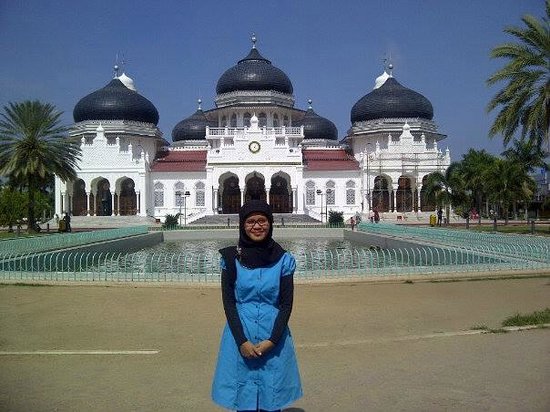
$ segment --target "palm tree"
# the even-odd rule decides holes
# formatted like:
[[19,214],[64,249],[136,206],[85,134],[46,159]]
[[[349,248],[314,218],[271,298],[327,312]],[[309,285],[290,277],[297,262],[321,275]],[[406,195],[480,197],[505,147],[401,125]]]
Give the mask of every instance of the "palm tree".
[[536,185],[533,179],[527,172],[521,164],[507,160],[497,159],[489,170],[487,170],[484,176],[487,182],[488,195],[490,200],[500,206],[506,225],[508,222],[510,206],[517,202],[526,202],[531,200],[536,189]]
[[450,212],[450,206],[455,204],[457,201],[462,203],[465,195],[464,190],[464,183],[459,173],[458,174],[459,163],[454,162],[448,167],[444,173],[439,171],[430,174],[424,186],[426,191],[426,196],[429,198],[435,198],[438,207],[445,207],[446,215],[447,222],[449,222]]
[[[463,159],[460,163],[459,171],[464,181],[466,190],[472,191],[471,192],[475,198],[478,215],[478,224],[481,224],[481,212],[484,198],[486,198],[486,181],[484,177],[485,171],[490,168],[496,157],[484,150],[477,151],[474,149],[470,149],[463,157]],[[488,206],[487,208],[487,215],[488,213]]]
[[502,81],[507,83],[503,89],[496,94],[490,102],[487,108],[489,112],[497,108],[500,109],[490,130],[490,137],[502,133],[505,146],[512,140],[519,128],[522,138],[526,138],[541,148],[545,142],[550,152],[549,130],[550,121],[550,0],[546,0],[546,17],[540,20],[530,15],[525,15],[522,20],[526,27],[507,27],[504,31],[517,39],[519,43],[505,43],[494,48],[491,53],[491,58],[503,58],[508,60],[507,64],[491,76],[487,81],[488,85],[493,85]]
[[80,157],[80,148],[78,144],[65,138],[67,128],[60,125],[60,117],[62,113],[56,111],[53,105],[36,101],[26,101],[19,103],[8,103],[0,117],[0,175],[6,175],[21,183],[28,192],[28,207],[27,214],[29,231],[34,231],[36,227],[35,208],[35,193],[54,174],[65,181],[74,180],[76,176],[77,163]]
[[515,162],[524,167],[527,172],[533,172],[538,167],[548,168],[544,161],[545,153],[539,146],[535,145],[532,141],[515,139],[513,143],[513,147],[509,148],[502,152],[502,155],[508,160]]

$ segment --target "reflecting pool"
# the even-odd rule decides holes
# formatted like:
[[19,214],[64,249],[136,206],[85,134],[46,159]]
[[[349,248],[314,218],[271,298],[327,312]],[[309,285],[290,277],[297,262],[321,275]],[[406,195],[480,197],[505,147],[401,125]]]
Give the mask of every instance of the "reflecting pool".
[[[365,246],[360,244],[348,241],[341,238],[314,238],[288,239],[280,238],[276,239],[283,248],[296,255],[308,254],[314,252],[328,250],[335,250],[348,249],[348,250],[365,248]],[[147,248],[146,251],[150,253],[182,253],[194,255],[216,252],[220,249],[229,246],[236,245],[236,240],[232,239],[213,239],[211,240],[188,240],[166,241],[155,246]]]

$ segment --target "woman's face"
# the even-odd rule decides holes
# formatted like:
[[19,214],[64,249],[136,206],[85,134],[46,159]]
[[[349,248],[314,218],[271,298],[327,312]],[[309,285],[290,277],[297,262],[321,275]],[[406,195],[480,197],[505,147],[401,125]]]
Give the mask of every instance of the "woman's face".
[[244,226],[245,232],[250,239],[255,242],[261,242],[268,236],[270,225],[268,218],[264,214],[260,213],[253,213],[245,218]]

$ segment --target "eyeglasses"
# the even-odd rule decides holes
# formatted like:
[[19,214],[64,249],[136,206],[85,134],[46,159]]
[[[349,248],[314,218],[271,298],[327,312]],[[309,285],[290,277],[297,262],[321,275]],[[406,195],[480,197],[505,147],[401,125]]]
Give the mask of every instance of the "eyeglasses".
[[253,227],[257,224],[262,227],[266,227],[269,223],[269,221],[268,220],[264,218],[262,218],[255,220],[253,219],[247,220],[243,223],[245,223],[245,226],[252,228]]

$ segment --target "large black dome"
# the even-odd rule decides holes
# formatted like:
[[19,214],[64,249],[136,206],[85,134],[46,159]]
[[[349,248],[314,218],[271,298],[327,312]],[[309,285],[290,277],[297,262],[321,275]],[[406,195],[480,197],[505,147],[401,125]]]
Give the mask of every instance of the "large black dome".
[[275,91],[287,94],[293,94],[293,87],[288,77],[283,71],[272,65],[270,61],[261,56],[256,48],[252,48],[248,56],[241,60],[236,65],[225,71],[218,81],[216,89],[217,94],[221,94],[236,91],[246,90],[244,91],[256,90]]
[[178,123],[172,130],[172,141],[191,140],[204,140],[206,133],[206,126],[214,126],[214,123],[209,121],[206,117],[203,111],[199,108],[194,114]]
[[87,120],[126,120],[150,123],[157,125],[159,120],[159,115],[157,110],[153,104],[147,99],[124,85],[119,79],[115,78],[108,84],[104,87],[86,96],[79,101],[75,107],[73,113],[74,121],[79,122]]
[[338,132],[334,123],[327,119],[316,114],[312,108],[310,107],[307,111],[302,119],[294,124],[297,126],[304,126],[304,139],[319,139],[338,140]]
[[356,122],[386,118],[422,118],[432,120],[433,116],[433,107],[429,100],[421,94],[414,91],[403,86],[392,77],[385,81],[383,85],[367,94],[355,103],[351,111],[351,120],[352,124]]

